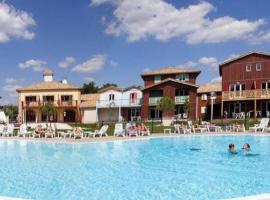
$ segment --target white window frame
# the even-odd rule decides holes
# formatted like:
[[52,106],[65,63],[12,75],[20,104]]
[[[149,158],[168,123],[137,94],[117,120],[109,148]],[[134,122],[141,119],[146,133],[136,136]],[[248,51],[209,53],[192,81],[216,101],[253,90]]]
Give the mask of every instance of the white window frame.
[[188,81],[189,79],[189,74],[177,74],[176,76],[176,80],[181,81]]
[[251,72],[252,70],[252,65],[250,64],[246,64],[246,72]]
[[261,63],[256,63],[256,71],[261,71],[262,66]]
[[206,114],[207,112],[207,108],[204,106],[201,107],[201,112],[202,114]]
[[207,99],[207,94],[202,94],[201,96],[201,100],[206,101]]
[[109,101],[114,101],[115,99],[115,94],[109,94]]
[[154,83],[158,83],[161,82],[161,75],[155,75],[154,78]]

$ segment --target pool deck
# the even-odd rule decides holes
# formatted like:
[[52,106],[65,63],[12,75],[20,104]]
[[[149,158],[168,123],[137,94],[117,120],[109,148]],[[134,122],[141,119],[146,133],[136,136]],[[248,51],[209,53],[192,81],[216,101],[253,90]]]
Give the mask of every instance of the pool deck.
[[270,193],[266,194],[265,194],[250,196],[243,197],[228,199],[223,199],[226,200],[270,200]]
[[198,136],[243,136],[248,135],[255,136],[253,135],[260,136],[270,136],[270,133],[256,133],[246,132],[238,133],[232,132],[218,133],[212,132],[210,133],[202,133],[182,134],[167,134],[165,135],[160,133],[158,134],[153,134],[150,136],[126,137],[116,137],[112,136],[102,137],[94,137],[96,138],[90,137],[85,137],[81,139],[65,138],[58,137],[52,138],[43,138],[23,137],[14,136],[10,137],[0,137],[0,140],[14,140],[25,141],[38,142],[59,143],[65,143],[69,144],[80,143],[93,143],[106,142],[127,141],[145,140],[157,138],[181,137]]

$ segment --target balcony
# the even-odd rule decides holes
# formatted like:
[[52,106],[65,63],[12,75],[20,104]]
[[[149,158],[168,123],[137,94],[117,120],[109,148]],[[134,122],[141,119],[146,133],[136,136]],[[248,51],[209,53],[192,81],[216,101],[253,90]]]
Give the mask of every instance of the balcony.
[[162,98],[163,97],[149,97],[149,105],[157,105]]
[[77,101],[33,101],[29,102],[25,101],[22,101],[22,103],[23,107],[32,108],[34,108],[41,107],[47,103],[53,104],[56,107],[76,107],[77,105]]
[[136,107],[141,106],[142,102],[142,99],[140,98],[136,99],[126,99],[110,100],[100,100],[96,102],[96,107],[99,108],[104,108],[121,107]]
[[183,104],[187,101],[189,101],[189,96],[175,96],[175,104]]
[[270,90],[245,90],[241,91],[230,91],[222,92],[222,100],[225,101],[243,100],[247,100],[262,99],[270,99]]

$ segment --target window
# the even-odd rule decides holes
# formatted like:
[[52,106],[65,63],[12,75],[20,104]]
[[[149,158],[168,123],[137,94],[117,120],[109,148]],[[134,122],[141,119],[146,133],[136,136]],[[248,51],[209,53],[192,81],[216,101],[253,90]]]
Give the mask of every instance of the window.
[[207,108],[205,107],[201,107],[201,113],[204,114],[207,112]]
[[115,95],[113,94],[109,94],[109,101],[114,101],[115,99]]
[[162,76],[158,75],[154,77],[154,83],[159,83],[161,81],[161,77]]
[[54,100],[54,96],[43,96],[43,101],[46,102],[53,102]]
[[72,95],[62,95],[61,97],[61,101],[72,101]]
[[256,71],[261,71],[261,63],[256,63]]
[[189,80],[189,74],[177,74],[176,76],[176,80],[182,81],[186,81]]
[[182,88],[184,89],[176,90],[175,96],[188,96],[189,95],[189,91],[188,88]]
[[[267,82],[263,82],[261,86],[262,91],[263,90],[267,90],[268,88],[268,83]],[[269,86],[270,86],[270,85],[269,84]]]
[[26,96],[25,98],[26,102],[36,102],[36,96]]
[[250,72],[251,70],[252,65],[251,64],[247,64],[246,67],[246,72]]
[[207,99],[207,94],[202,94],[201,96],[201,100],[206,101]]

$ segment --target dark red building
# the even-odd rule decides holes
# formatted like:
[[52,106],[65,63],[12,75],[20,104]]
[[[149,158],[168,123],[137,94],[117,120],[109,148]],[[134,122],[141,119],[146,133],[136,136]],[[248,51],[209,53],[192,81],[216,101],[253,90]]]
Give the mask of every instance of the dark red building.
[[219,65],[219,71],[222,78],[222,95],[221,112],[223,117],[234,118],[242,118],[245,112],[251,117],[268,117],[270,109],[270,54],[262,52],[250,52],[241,56],[225,61]]
[[198,117],[202,120],[210,120],[211,118],[211,106],[212,102],[210,101],[213,101],[213,119],[215,119],[220,118],[221,114],[221,107],[222,95],[221,82],[217,82],[219,83],[210,83],[202,85],[201,84],[197,91],[198,101]]
[[[144,80],[143,97],[142,107],[142,111],[141,115],[143,120],[152,119],[171,118],[176,115],[187,116],[188,118],[195,119],[196,117],[196,102],[197,90],[196,79],[200,72],[199,70],[195,69],[179,67],[169,67],[158,70],[148,71],[141,75],[142,79]],[[176,107],[175,112],[169,111],[164,111],[164,113],[156,108],[159,101],[162,97],[168,97],[172,99],[175,103]],[[189,106],[188,113],[185,113],[184,105],[188,100]]]

